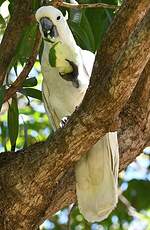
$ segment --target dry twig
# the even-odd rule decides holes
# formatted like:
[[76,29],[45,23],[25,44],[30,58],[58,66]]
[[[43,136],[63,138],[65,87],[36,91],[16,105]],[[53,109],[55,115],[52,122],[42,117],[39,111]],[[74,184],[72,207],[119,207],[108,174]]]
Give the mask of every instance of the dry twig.
[[115,10],[119,8],[117,5],[113,5],[101,3],[85,4],[73,4],[65,2],[60,2],[56,3],[59,4],[56,6],[61,6],[61,7],[73,9],[75,8],[79,9],[88,8],[102,8],[109,9],[113,9]]
[[112,5],[103,3],[93,3],[89,4],[87,3],[83,4],[79,4],[71,3],[63,2],[63,0],[55,0],[51,2],[50,3],[50,4],[56,7],[61,7],[73,9],[77,9],[90,8],[98,8],[113,9],[115,10],[119,8],[120,7],[116,5]]

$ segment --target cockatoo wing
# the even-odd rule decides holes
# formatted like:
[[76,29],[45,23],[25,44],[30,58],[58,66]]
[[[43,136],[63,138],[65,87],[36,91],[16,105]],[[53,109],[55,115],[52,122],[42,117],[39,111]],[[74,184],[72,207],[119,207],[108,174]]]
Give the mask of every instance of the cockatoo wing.
[[87,50],[84,50],[80,48],[80,53],[82,62],[84,69],[84,70],[87,74],[89,77],[90,79],[92,71],[95,59],[95,54]]
[[44,80],[43,82],[42,89],[43,87],[42,93],[44,105],[46,111],[51,125],[54,131],[56,131],[60,126],[60,119],[57,114],[51,103],[50,96],[50,92],[49,88],[45,82]]

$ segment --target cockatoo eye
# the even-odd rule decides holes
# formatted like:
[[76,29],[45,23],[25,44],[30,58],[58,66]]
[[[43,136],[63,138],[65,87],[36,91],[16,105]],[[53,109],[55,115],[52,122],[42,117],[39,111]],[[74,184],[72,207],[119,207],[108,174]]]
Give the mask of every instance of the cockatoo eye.
[[61,16],[59,16],[55,19],[60,20]]

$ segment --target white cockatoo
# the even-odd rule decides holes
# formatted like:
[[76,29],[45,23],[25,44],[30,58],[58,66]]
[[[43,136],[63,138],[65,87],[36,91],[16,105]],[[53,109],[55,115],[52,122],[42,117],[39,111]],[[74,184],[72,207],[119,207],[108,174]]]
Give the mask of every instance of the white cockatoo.
[[[36,19],[39,24],[40,31],[44,40],[44,46],[41,63],[43,78],[43,98],[46,110],[51,124],[54,130],[60,127],[60,123],[63,118],[72,114],[77,106],[79,106],[83,98],[88,87],[94,61],[95,55],[89,51],[83,50],[77,45],[72,33],[67,23],[67,19],[63,15],[61,11],[51,6],[43,6],[36,11]],[[89,152],[80,159],[75,166],[76,186],[76,190],[79,209],[86,219],[90,222],[100,221],[106,218],[115,207],[118,199],[118,181],[119,154],[118,150],[117,133],[115,132],[107,133],[107,134],[96,143]]]

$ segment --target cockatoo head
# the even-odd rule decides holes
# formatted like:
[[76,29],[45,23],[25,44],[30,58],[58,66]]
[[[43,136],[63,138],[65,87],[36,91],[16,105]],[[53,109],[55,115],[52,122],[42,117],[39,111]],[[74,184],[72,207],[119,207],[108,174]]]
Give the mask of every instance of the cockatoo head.
[[64,35],[65,27],[68,26],[66,22],[66,17],[64,17],[60,10],[57,9],[52,6],[44,6],[40,8],[39,8],[36,13],[35,16],[37,21],[38,21],[41,34],[42,34],[43,38],[52,42],[55,42],[58,38],[61,39],[65,36]]

